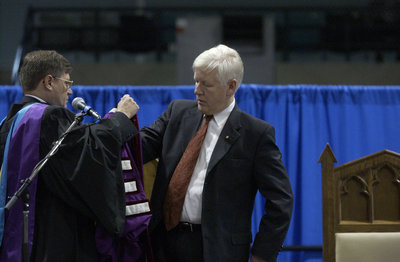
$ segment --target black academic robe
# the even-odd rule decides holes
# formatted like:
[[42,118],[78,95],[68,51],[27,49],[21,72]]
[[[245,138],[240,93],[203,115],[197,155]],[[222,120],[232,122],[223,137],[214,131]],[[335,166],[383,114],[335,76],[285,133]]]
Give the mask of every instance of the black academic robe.
[[[135,130],[130,120],[123,113],[116,113],[111,118],[102,120],[97,124],[88,124],[79,126],[66,136],[60,149],[47,163],[37,177],[37,186],[34,233],[31,257],[31,261],[56,261],[60,262],[81,261],[89,262],[98,260],[95,242],[95,233],[96,225],[99,224],[111,234],[117,235],[123,232],[125,217],[125,194],[121,168],[120,155],[122,145],[135,135]],[[40,140],[40,160],[52,149],[52,144],[68,128],[74,119],[75,114],[67,109],[56,106],[48,106],[43,113]]]

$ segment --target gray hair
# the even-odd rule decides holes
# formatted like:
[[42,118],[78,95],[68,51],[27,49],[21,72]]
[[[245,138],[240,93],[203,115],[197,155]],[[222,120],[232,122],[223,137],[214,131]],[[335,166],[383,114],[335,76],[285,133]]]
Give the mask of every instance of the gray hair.
[[231,79],[236,79],[237,83],[237,87],[239,87],[243,79],[244,69],[242,61],[239,53],[235,50],[225,45],[221,44],[217,46],[207,50],[201,53],[194,61],[192,66],[193,70],[197,69],[206,73],[208,73],[217,68],[217,77],[221,84],[226,85]]
[[55,77],[59,77],[64,74],[68,74],[72,71],[72,67],[70,62],[63,56],[55,51],[51,50],[38,50],[29,53],[24,57],[22,65],[19,72],[20,80],[23,92],[31,91],[35,89],[40,81],[47,75],[51,75]]

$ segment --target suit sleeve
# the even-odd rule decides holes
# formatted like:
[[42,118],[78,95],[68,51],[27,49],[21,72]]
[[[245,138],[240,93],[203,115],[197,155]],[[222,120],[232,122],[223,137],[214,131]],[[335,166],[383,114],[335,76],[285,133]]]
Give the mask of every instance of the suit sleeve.
[[252,253],[268,261],[275,261],[278,254],[281,248],[289,226],[291,218],[293,202],[293,197],[290,183],[287,172],[281,160],[281,154],[279,149],[275,143],[275,132],[273,126],[268,125],[260,139],[255,161],[255,176],[259,191],[266,198],[265,209],[266,213],[262,218],[259,227],[259,231],[256,235],[252,249]]
[[[82,125],[74,129],[65,138],[58,152],[51,158],[43,169],[41,178],[47,189],[79,212],[99,222],[110,234],[118,234],[122,232],[125,219],[125,196],[121,166],[120,154],[123,143],[135,135],[135,130],[131,122],[123,113],[115,113],[110,119],[102,119],[99,124]],[[50,150],[54,141],[58,140],[59,136],[69,127],[74,118],[74,114],[66,109],[57,107],[50,107],[46,110],[42,119],[42,125],[40,146],[42,158]]]
[[143,162],[146,163],[159,157],[161,153],[164,134],[171,116],[171,113],[174,103],[173,101],[168,107],[154,123],[149,127],[144,127],[140,130],[141,138],[143,146]]

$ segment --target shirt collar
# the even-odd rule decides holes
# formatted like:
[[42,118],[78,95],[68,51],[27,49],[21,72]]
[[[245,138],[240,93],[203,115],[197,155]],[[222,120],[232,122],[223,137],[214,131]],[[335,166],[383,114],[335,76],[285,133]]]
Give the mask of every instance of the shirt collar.
[[222,124],[224,124],[232,111],[235,105],[235,98],[232,103],[226,108],[220,112],[213,115],[213,117],[217,125],[220,126]]
[[46,101],[36,96],[28,94],[25,94],[25,96],[31,97],[37,99],[39,102],[44,103],[48,103]]

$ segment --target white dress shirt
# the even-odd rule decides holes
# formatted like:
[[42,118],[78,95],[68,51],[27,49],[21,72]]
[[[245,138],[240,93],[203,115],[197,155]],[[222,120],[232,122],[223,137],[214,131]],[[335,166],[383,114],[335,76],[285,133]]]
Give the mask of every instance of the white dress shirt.
[[42,103],[47,103],[47,102],[40,98],[36,96],[28,94],[25,94],[25,96],[31,97],[36,99]]
[[212,154],[220,134],[227,120],[235,105],[235,99],[229,106],[222,111],[216,114],[214,114],[208,125],[207,132],[201,148],[199,156],[186,193],[181,217],[180,221],[189,222],[195,224],[201,224],[202,198],[203,188],[207,170]]

